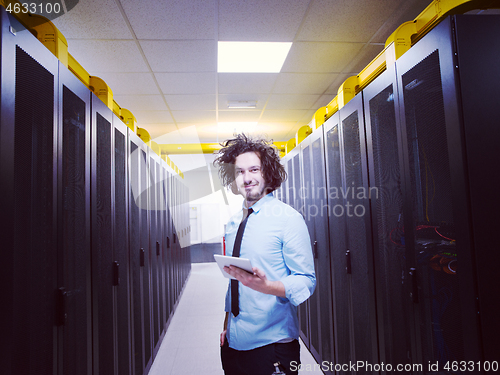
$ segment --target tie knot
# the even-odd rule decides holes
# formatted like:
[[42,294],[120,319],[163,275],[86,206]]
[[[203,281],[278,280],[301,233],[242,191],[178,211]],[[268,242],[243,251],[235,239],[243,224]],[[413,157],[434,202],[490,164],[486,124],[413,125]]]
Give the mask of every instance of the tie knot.
[[244,209],[243,212],[244,213],[243,216],[243,220],[244,220],[249,217],[248,216],[254,212],[252,208],[248,208],[250,209]]

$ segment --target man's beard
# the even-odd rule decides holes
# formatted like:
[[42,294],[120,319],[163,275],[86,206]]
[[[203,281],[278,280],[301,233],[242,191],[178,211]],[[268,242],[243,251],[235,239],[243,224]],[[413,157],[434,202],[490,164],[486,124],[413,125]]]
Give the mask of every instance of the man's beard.
[[266,186],[262,186],[258,185],[259,188],[260,186],[260,189],[254,192],[253,190],[246,192],[246,198],[247,202],[254,202],[258,200],[263,197]]

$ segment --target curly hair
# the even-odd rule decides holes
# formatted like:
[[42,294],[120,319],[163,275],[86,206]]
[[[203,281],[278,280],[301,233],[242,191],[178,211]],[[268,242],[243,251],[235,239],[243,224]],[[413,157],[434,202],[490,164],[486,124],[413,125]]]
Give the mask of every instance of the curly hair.
[[219,175],[222,185],[226,187],[231,187],[232,192],[237,194],[237,189],[233,183],[235,179],[235,161],[238,156],[244,153],[250,152],[254,152],[260,157],[262,174],[266,184],[266,194],[278,189],[284,180],[285,181],[287,176],[283,165],[281,164],[278,149],[273,145],[272,140],[268,141],[262,138],[253,139],[243,133],[236,135],[235,138],[224,141],[221,145],[223,148],[219,150],[213,164],[219,168]]

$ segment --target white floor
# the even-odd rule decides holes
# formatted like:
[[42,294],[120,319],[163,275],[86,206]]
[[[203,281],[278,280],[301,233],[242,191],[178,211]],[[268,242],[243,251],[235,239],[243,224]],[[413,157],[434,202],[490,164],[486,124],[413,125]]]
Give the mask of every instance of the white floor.
[[[224,315],[224,301],[228,280],[221,275],[216,263],[197,263],[192,265],[192,270],[171,323],[164,338],[156,358],[150,370],[150,375],[200,375],[223,375],[220,357],[219,335],[222,330]],[[299,374],[323,374],[317,369],[316,362],[301,341],[301,360],[303,368],[310,370],[316,367],[316,371],[300,371]]]

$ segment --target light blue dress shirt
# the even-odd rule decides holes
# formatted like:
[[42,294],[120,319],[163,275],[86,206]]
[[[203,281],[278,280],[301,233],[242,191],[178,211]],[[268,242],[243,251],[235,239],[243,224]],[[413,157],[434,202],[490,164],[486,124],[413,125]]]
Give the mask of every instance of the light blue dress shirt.
[[[285,286],[286,298],[260,293],[239,283],[239,302],[240,312],[236,319],[230,312],[227,333],[229,347],[239,350],[249,350],[269,344],[288,339],[298,339],[299,334],[297,306],[311,296],[315,288],[316,282],[313,257],[308,229],[301,214],[291,207],[273,197],[272,193],[262,198],[252,206],[254,211],[249,217],[244,232],[239,257],[250,259],[252,266],[257,267],[265,273],[268,280],[275,281],[280,280]],[[230,219],[226,227],[226,255],[231,256],[237,231],[243,215],[243,210]],[[229,284],[225,304],[225,311],[231,312],[230,282]]]

